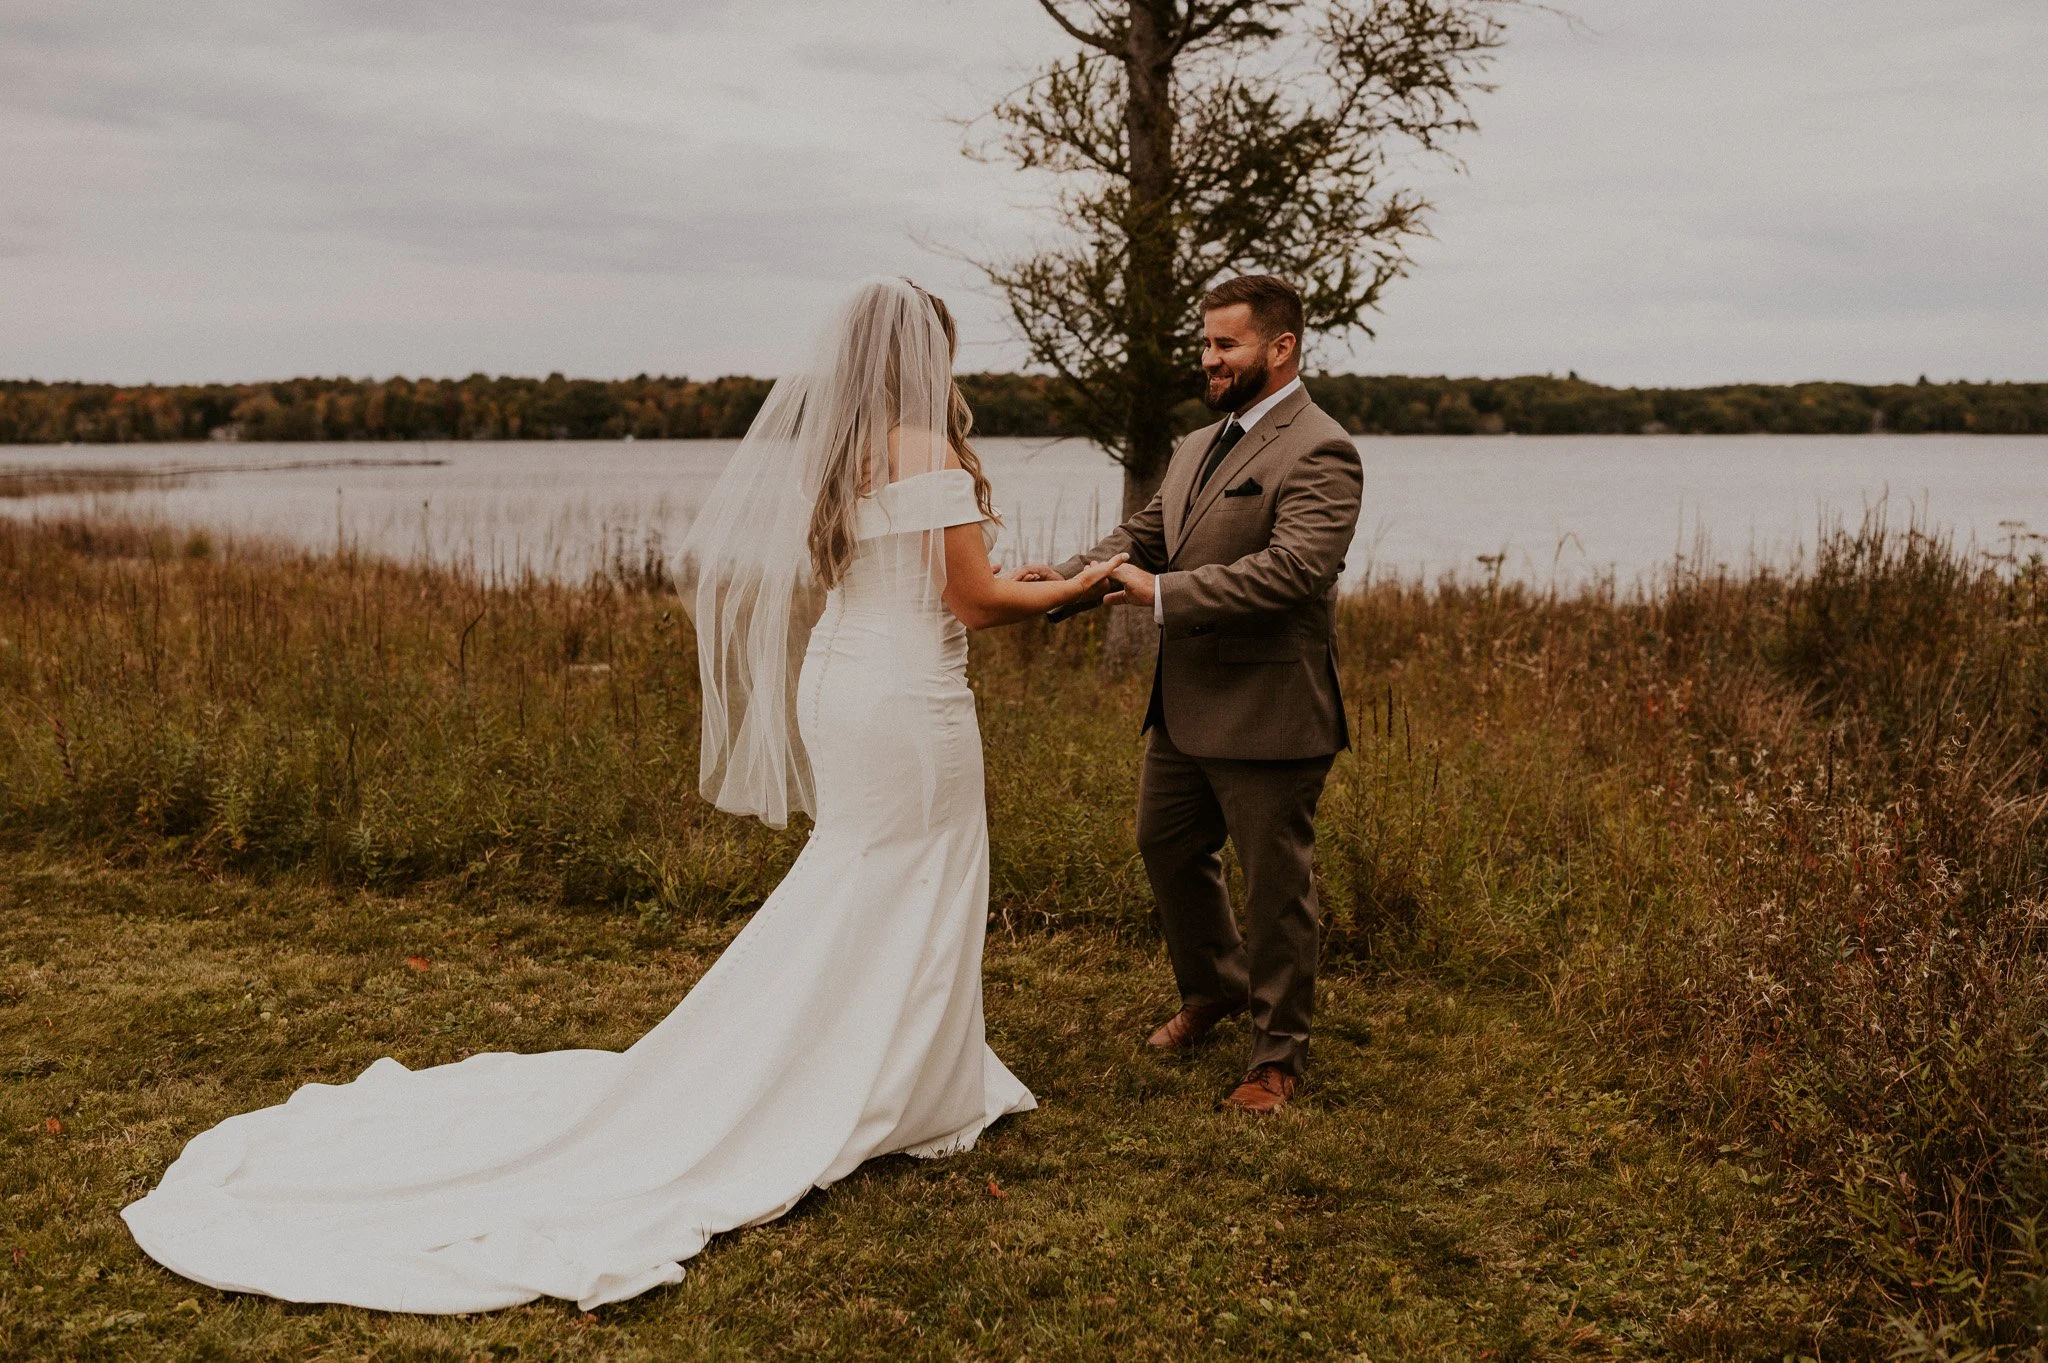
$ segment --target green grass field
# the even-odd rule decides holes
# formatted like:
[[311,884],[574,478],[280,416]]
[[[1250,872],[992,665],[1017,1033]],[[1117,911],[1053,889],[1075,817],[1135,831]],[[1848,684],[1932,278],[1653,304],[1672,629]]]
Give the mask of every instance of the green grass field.
[[676,599],[626,568],[576,588],[211,545],[126,526],[5,526],[0,545],[0,1355],[12,1358],[1530,1358],[2037,1358],[2048,1309],[2038,1218],[2048,1203],[2048,987],[2039,928],[2048,918],[2048,572],[2023,551],[1987,561],[1911,535],[1841,534],[1799,575],[1684,573],[1644,596],[1381,586],[1346,600],[1341,640],[1358,744],[1334,769],[1320,830],[1328,941],[1312,1075],[1295,1111],[1261,1124],[1214,1111],[1242,1061],[1242,1026],[1184,1063],[1145,1055],[1141,1038],[1174,1004],[1130,836],[1143,678],[1102,668],[1092,624],[978,636],[973,671],[988,748],[994,879],[986,989],[992,1042],[1044,1103],[947,1162],[878,1161],[773,1225],[718,1240],[680,1285],[589,1316],[555,1302],[469,1319],[414,1319],[229,1296],[174,1278],[139,1255],[116,1217],[196,1132],[311,1080],[344,1080],[386,1053],[420,1066],[484,1050],[626,1045],[670,1008],[773,884],[801,841],[709,811],[695,796],[695,659]]
[[1163,955],[1095,928],[997,939],[986,964],[991,1040],[1041,1096],[1041,1110],[997,1127],[972,1154],[940,1162],[882,1159],[770,1226],[727,1237],[690,1265],[685,1283],[589,1316],[556,1301],[471,1319],[418,1319],[228,1296],[180,1280],[141,1258],[116,1216],[198,1129],[310,1080],[342,1081],[385,1053],[422,1066],[484,1050],[626,1045],[663,1015],[740,924],[736,916],[650,937],[628,917],[437,892],[396,898],[289,883],[175,879],[21,856],[6,862],[7,1053],[22,1053],[0,1112],[7,1133],[6,1234],[16,1257],[0,1305],[0,1349],[10,1357],[427,1358],[1462,1358],[1632,1354],[1661,1346],[1689,1356],[1776,1357],[1827,1313],[1768,1196],[1730,1164],[1692,1160],[1623,1081],[1521,996],[1418,979],[1329,981],[1313,1090],[1293,1115],[1261,1124],[1215,1112],[1245,1039],[1241,1026],[1186,1064],[1155,1061],[1137,1044],[1168,998]]

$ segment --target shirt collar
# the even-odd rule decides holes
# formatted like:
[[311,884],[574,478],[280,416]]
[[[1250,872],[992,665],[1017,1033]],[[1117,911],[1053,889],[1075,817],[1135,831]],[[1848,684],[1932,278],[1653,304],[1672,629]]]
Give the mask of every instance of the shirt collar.
[[1260,401],[1235,419],[1238,425],[1246,434],[1277,405],[1290,395],[1302,388],[1301,380],[1298,376],[1282,388]]

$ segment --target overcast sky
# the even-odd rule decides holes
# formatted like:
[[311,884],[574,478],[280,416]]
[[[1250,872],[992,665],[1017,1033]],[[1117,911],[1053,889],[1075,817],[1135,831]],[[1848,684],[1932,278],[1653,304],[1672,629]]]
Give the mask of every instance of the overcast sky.
[[[1003,250],[1044,231],[1016,174],[963,159],[959,127],[1062,41],[1030,0],[68,0],[0,1],[0,376],[180,382],[348,373],[777,373],[844,285],[867,272],[909,273],[961,305],[973,368],[1017,365],[1000,311],[936,245]],[[1618,383],[2048,377],[2048,4],[2040,0],[1571,0],[1581,27],[1529,15],[1515,29],[1459,175],[1418,170],[1440,206],[1416,275],[1388,290],[1375,341],[1321,342],[1320,364],[1369,372],[1488,374],[1553,371]]]

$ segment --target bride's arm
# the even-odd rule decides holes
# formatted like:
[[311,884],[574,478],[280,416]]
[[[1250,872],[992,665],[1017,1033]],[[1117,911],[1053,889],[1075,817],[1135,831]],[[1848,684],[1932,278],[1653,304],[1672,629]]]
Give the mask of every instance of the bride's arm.
[[1090,594],[1111,571],[1129,558],[1124,554],[1087,566],[1070,579],[1053,581],[1024,581],[998,576],[990,563],[981,523],[952,526],[945,530],[946,584],[942,601],[968,629],[978,630],[1016,623]]

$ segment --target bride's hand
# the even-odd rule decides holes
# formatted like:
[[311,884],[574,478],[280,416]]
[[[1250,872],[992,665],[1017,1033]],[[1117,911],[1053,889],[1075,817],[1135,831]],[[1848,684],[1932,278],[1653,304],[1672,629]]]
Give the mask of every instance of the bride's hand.
[[1130,556],[1126,553],[1120,553],[1109,558],[1086,566],[1073,577],[1067,580],[1067,586],[1072,589],[1067,595],[1067,601],[1085,599],[1095,594],[1106,579],[1110,578],[1117,568],[1126,563]]

